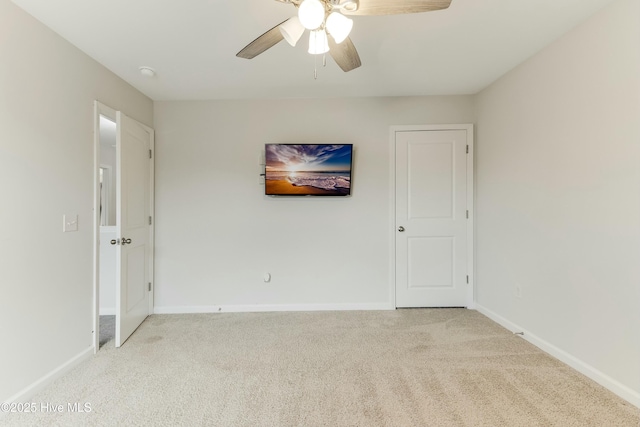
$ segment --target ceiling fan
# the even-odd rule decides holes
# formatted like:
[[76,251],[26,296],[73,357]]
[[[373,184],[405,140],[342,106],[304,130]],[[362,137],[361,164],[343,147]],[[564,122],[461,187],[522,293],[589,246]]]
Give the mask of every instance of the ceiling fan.
[[447,9],[452,0],[275,0],[284,3],[293,4],[298,10],[298,14],[277,25],[258,37],[236,54],[237,57],[251,59],[272,47],[284,39],[294,47],[306,29],[310,31],[308,53],[313,54],[324,54],[328,52],[343,71],[347,72],[359,67],[361,63],[357,50],[348,36],[354,23],[346,15],[362,16],[367,15],[387,15],[417,13]]

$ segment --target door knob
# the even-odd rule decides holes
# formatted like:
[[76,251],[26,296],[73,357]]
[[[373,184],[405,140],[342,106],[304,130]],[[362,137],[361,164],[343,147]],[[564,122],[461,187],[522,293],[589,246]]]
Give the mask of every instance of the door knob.
[[405,230],[406,229],[402,226],[399,226],[398,229],[399,232],[404,232]]
[[131,244],[131,239],[123,238],[122,241],[122,245],[129,244]]
[[118,240],[114,239],[113,238],[110,242],[111,245],[115,245],[119,244],[119,238]]

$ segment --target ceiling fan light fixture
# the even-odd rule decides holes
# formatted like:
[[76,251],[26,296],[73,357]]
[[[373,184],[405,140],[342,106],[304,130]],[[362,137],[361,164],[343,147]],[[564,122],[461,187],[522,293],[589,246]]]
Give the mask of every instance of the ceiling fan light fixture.
[[284,38],[291,46],[295,46],[305,30],[304,26],[301,23],[298,16],[293,16],[279,27],[281,33]]
[[315,30],[323,23],[325,15],[325,9],[320,0],[303,0],[298,9],[298,16],[301,23],[304,27],[310,30]]
[[316,55],[317,54],[323,54],[329,51],[328,41],[326,32],[323,30],[316,30],[310,31],[309,46],[308,53]]
[[329,33],[333,38],[338,45],[347,38],[351,31],[353,26],[353,20],[337,12],[333,12],[328,16],[326,23],[326,28]]

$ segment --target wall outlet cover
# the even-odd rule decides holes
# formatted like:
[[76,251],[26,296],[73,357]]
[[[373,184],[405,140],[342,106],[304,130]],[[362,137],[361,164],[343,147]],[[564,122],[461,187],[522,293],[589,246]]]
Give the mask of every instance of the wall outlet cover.
[[78,215],[76,214],[74,215],[63,215],[63,232],[73,232],[78,231]]

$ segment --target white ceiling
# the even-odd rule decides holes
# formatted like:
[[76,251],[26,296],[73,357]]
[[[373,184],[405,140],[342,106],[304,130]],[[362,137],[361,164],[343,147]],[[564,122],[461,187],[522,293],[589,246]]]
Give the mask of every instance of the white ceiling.
[[[112,71],[154,100],[199,100],[210,99],[432,95],[474,94],[581,22],[613,0],[453,0],[449,9],[419,14],[387,16],[355,16],[351,37],[361,57],[362,67],[347,73],[342,72],[328,55],[326,69],[318,56],[318,78],[314,81],[314,56],[307,54],[303,39],[294,49],[284,41],[252,60],[237,58],[235,54],[259,35],[294,14],[296,10],[292,5],[267,0],[11,0],[16,4]],[[157,70],[157,78],[144,78],[138,71],[139,66],[150,66]]]

